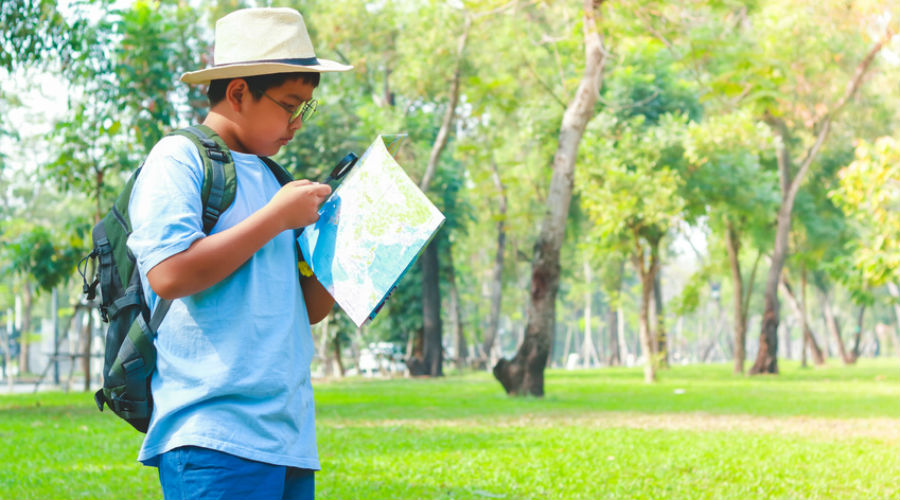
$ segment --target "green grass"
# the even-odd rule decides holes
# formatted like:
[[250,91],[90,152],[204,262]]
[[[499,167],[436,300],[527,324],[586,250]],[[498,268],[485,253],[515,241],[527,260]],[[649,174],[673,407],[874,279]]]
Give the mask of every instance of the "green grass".
[[[787,363],[778,377],[734,377],[726,365],[676,367],[661,373],[659,384],[644,385],[640,369],[609,369],[577,372],[547,371],[546,398],[507,398],[491,376],[481,373],[449,376],[439,380],[349,380],[315,383],[319,448],[323,471],[317,475],[317,496],[324,499],[389,498],[585,498],[795,498],[900,499],[900,363],[897,359],[862,360],[859,365],[806,369]],[[155,469],[140,466],[135,460],[142,436],[107,413],[98,414],[88,394],[43,393],[0,398],[0,498],[161,498]]]

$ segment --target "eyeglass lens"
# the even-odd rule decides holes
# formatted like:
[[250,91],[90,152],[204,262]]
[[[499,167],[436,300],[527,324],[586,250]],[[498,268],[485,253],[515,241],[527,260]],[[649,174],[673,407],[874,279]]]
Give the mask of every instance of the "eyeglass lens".
[[317,107],[317,102],[315,99],[311,99],[311,100],[297,107],[292,114],[290,118],[292,122],[299,118],[305,121],[307,119],[313,115]]

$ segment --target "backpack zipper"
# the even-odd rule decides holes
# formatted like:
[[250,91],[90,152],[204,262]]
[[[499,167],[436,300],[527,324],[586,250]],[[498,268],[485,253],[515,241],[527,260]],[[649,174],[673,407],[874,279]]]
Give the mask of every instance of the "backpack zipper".
[[125,231],[126,235],[130,235],[130,229],[129,225],[115,205],[113,206],[111,212],[122,227]]

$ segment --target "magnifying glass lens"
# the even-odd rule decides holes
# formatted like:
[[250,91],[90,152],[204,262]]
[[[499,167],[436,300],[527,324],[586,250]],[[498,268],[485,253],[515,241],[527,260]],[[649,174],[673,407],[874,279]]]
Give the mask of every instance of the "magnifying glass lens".
[[339,179],[345,175],[346,173],[350,171],[357,161],[358,157],[353,153],[349,153],[341,160],[333,170],[329,176],[334,179]]

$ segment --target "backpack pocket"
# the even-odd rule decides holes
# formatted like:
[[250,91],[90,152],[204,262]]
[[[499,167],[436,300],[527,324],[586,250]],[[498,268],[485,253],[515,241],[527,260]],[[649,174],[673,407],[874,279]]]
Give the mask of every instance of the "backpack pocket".
[[[127,421],[139,431],[146,432],[152,411],[152,398],[150,390],[150,380],[156,364],[156,352],[153,342],[156,333],[148,326],[148,320],[143,313],[148,309],[144,303],[139,277],[136,270],[124,294],[107,306],[109,322],[106,338],[106,356],[104,366],[104,386],[94,395],[97,406],[102,411],[104,403],[117,415]],[[110,346],[119,346],[112,350]]]

